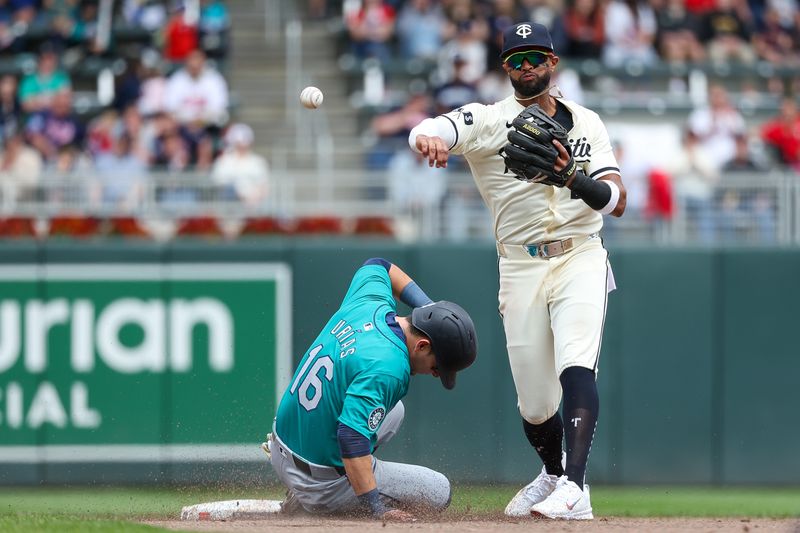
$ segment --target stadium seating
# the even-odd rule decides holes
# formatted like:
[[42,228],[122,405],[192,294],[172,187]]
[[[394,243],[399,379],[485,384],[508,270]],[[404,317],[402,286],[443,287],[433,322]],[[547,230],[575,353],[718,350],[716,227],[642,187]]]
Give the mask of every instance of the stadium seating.
[[246,219],[240,231],[240,236],[275,235],[284,235],[290,233],[290,228],[285,222],[273,217],[251,217]]
[[386,217],[368,216],[356,218],[353,232],[357,235],[369,235],[389,237],[393,237],[394,235],[393,225],[390,219]]
[[101,219],[92,216],[72,215],[59,215],[51,218],[49,222],[48,235],[52,237],[57,237],[62,236],[80,238],[86,238],[99,235],[101,225]]
[[0,237],[7,238],[34,238],[39,236],[36,230],[36,223],[33,218],[20,216],[14,216],[6,218],[0,219]]
[[224,233],[217,218],[212,216],[198,216],[196,217],[188,217],[180,220],[176,231],[176,235],[181,236],[206,237],[223,237]]
[[333,216],[308,216],[299,218],[296,222],[294,229],[294,233],[302,235],[335,234],[339,234],[343,232],[343,219]]

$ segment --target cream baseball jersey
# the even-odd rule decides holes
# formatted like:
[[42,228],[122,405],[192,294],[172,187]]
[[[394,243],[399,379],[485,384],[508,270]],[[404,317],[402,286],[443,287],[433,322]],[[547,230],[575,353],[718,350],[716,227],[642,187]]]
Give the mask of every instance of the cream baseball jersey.
[[[570,189],[520,181],[505,169],[500,149],[508,143],[507,134],[513,120],[524,108],[513,95],[492,105],[472,103],[437,117],[437,121],[445,119],[451,123],[456,133],[455,143],[450,148],[451,153],[464,155],[482,197],[492,214],[496,241],[507,244],[528,244],[593,234],[602,228],[602,215],[587,206],[583,201],[570,198]],[[573,102],[558,98],[572,113],[574,126],[569,132],[568,137],[575,160],[587,176],[597,179],[608,174],[619,174],[619,170],[605,126],[596,113]]]

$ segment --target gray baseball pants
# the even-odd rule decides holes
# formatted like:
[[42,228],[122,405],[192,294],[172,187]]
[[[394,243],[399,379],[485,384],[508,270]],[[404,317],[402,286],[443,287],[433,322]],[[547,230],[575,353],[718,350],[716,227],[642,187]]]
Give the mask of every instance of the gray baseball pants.
[[[272,465],[280,481],[290,489],[306,511],[320,513],[344,513],[356,511],[360,504],[346,476],[340,474],[335,468],[307,463],[308,468],[299,468],[296,464],[296,458],[292,451],[280,440],[280,436],[274,434],[269,443]],[[396,504],[402,507],[424,507],[442,510],[450,504],[451,489],[449,481],[443,474],[421,466],[384,461],[373,458],[373,469],[379,492],[386,503],[390,505]],[[385,444],[397,433],[404,417],[404,407],[401,401],[386,416],[377,433],[377,447]]]

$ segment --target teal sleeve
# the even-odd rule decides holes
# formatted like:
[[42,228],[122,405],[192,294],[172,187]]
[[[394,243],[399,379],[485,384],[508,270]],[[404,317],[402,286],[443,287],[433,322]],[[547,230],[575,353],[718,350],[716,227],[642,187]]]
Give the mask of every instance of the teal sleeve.
[[342,304],[342,307],[368,299],[378,299],[390,304],[394,310],[397,306],[392,293],[391,282],[387,270],[382,266],[375,264],[369,264],[361,267],[355,274]]
[[353,381],[347,389],[342,411],[338,421],[367,437],[374,445],[375,435],[386,415],[397,403],[401,398],[403,386],[401,380],[388,374],[380,373],[369,373],[365,372]]
[[19,99],[23,102],[29,99],[33,92],[34,92],[33,81],[29,76],[25,76],[20,83],[19,90]]

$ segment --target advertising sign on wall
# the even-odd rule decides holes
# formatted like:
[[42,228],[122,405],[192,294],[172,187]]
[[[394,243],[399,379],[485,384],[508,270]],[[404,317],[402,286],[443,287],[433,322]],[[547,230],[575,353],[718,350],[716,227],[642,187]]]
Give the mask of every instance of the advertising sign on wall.
[[207,461],[249,459],[271,426],[272,416],[291,373],[291,275],[288,266],[278,263],[212,263],[206,264],[55,264],[0,266],[0,462],[79,461]]

